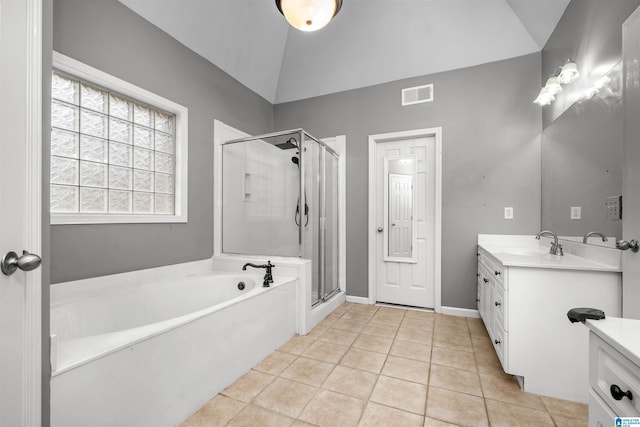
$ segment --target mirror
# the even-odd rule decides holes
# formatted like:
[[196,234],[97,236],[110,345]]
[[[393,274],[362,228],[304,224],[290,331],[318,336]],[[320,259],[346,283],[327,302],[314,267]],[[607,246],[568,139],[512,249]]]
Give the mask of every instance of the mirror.
[[542,186],[541,221],[542,229],[549,229],[564,237],[581,242],[584,235],[592,230],[603,233],[610,238],[606,243],[598,236],[589,238],[588,243],[615,247],[615,241],[621,238],[622,221],[618,219],[608,219],[607,198],[622,195],[623,138],[622,113],[622,66],[620,62],[609,71],[604,78],[600,79],[586,96],[576,102],[542,132]]
[[416,178],[416,156],[398,156],[385,158],[384,165],[384,221],[385,225],[384,232],[385,252],[384,261],[417,263],[414,248],[417,248],[416,209],[416,196],[413,189]]

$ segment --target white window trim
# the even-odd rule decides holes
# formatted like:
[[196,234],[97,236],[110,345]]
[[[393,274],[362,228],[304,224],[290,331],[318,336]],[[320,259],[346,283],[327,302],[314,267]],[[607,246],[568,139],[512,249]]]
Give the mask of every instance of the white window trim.
[[106,73],[59,53],[53,51],[53,68],[54,68],[105,88],[175,114],[175,160],[174,215],[140,214],[112,214],[64,213],[51,213],[51,225],[72,224],[132,223],[186,223],[188,218],[188,108]]

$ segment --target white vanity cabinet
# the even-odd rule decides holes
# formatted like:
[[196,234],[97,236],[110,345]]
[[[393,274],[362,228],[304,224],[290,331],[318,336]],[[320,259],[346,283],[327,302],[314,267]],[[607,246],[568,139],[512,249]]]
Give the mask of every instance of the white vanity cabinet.
[[640,320],[615,318],[607,318],[599,321],[590,320],[585,322],[591,331],[589,335],[589,426],[594,427],[615,425],[613,421],[615,417],[640,417]]
[[551,259],[559,265],[541,262],[550,259],[547,253],[534,256],[528,256],[500,249],[502,252],[478,245],[478,308],[504,372],[521,377],[525,391],[573,401],[588,402],[589,392],[588,367],[589,352],[588,331],[579,323],[571,324],[566,315],[571,308],[591,307],[603,310],[607,316],[621,316],[621,276],[619,271],[595,263],[586,269],[575,268],[582,260],[569,256],[559,260]]

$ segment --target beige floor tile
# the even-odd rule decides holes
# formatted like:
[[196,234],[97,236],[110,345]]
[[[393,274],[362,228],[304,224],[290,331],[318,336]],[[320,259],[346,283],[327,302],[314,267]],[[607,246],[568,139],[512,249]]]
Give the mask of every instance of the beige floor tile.
[[390,377],[415,382],[426,385],[429,383],[429,363],[390,355],[387,359],[380,374]]
[[427,388],[425,385],[380,375],[369,400],[378,403],[398,409],[411,412],[420,415],[424,415]]
[[358,320],[341,318],[335,322],[332,326],[332,328],[337,329],[343,330],[347,331],[360,333],[364,328],[366,326],[367,322],[360,321]]
[[379,374],[387,356],[383,354],[355,348],[350,348],[339,363],[340,365],[378,374]]
[[477,371],[472,371],[440,365],[432,364],[431,368],[429,385],[458,392],[472,394],[481,397],[483,396],[480,382]]
[[584,424],[588,422],[588,405],[583,403],[559,399],[546,396],[540,396],[549,413],[555,418],[556,416],[560,417],[564,417],[581,420]]
[[369,372],[338,365],[331,373],[322,386],[322,388],[358,398],[364,400],[368,399],[377,380],[377,375]]
[[306,335],[304,335],[304,337],[315,340],[319,339],[320,337],[326,333],[329,328],[328,327],[324,327],[316,326]]
[[467,322],[466,317],[449,315],[440,314],[436,314],[435,318],[436,320],[436,324],[442,324],[446,323],[455,324],[466,324]]
[[384,311],[382,306],[376,313],[371,320],[373,322],[387,324],[397,326],[401,324],[403,317],[403,313],[398,310],[398,313],[394,312]]
[[427,417],[455,424],[460,426],[481,427],[489,425],[485,408],[484,399],[469,394],[452,391],[430,386],[427,399],[426,412]]
[[534,409],[544,410],[546,409],[543,402],[539,396],[534,394],[526,393],[522,391],[514,378],[507,375],[497,375],[480,373],[480,379],[485,399],[490,399],[527,407]]
[[341,317],[344,319],[348,319],[355,320],[357,321],[366,323],[370,321],[374,314],[375,313],[360,311],[356,311],[350,310]]
[[319,322],[316,326],[316,328],[319,327],[325,329],[329,328],[340,318],[338,317],[326,317],[326,318]]
[[347,312],[351,310],[351,306],[344,303],[343,304],[336,308],[332,313],[333,314],[339,315],[343,315]]
[[420,415],[381,405],[375,403],[369,402],[366,406],[358,427],[423,427],[423,417]]
[[346,346],[350,346],[357,337],[358,333],[340,330],[341,329],[329,329],[317,340],[324,342]]
[[256,397],[253,403],[258,406],[283,414],[292,418],[297,418],[304,408],[311,400],[318,390],[317,388],[307,385],[281,378],[277,378],[261,393]]
[[346,346],[334,344],[322,341],[317,341],[308,348],[302,355],[302,356],[318,360],[335,364],[341,359],[348,349],[348,347]]
[[180,427],[216,427],[225,425],[245,407],[245,403],[221,395],[217,395],[187,419],[180,424]]
[[323,362],[316,360],[303,357],[299,357],[286,369],[282,373],[279,377],[318,387],[325,381],[335,366],[334,364]]
[[353,304],[350,310],[353,311],[365,312],[370,313],[374,313],[378,311],[379,307],[374,305],[364,304]]
[[322,427],[332,427],[339,426],[344,427],[357,426],[366,402],[362,400],[340,394],[327,390],[320,390],[302,412],[299,417],[300,420]]
[[427,345],[431,345],[433,334],[431,330],[411,328],[404,327],[400,327],[396,336],[396,340],[400,340],[414,342],[423,344]]
[[588,427],[588,420],[578,419],[571,418],[552,414],[551,416],[555,423],[556,427]]
[[419,329],[428,330],[433,330],[435,322],[433,318],[419,318],[407,317],[405,316],[402,321],[401,326],[404,327]]
[[437,323],[434,327],[434,335],[442,334],[449,335],[461,336],[466,337],[470,337],[469,331],[466,323],[462,324],[445,322],[446,323]]
[[424,427],[457,427],[457,425],[453,424],[443,421],[427,417],[425,419]]
[[470,335],[473,337],[487,337],[488,335],[482,319],[476,318],[467,318],[467,325],[469,329]]
[[300,355],[315,342],[315,340],[301,336],[294,336],[288,341],[284,344],[278,349],[279,351],[297,355]]
[[227,424],[227,427],[247,427],[251,426],[270,427],[288,427],[292,425],[295,419],[293,419],[281,414],[253,405],[248,405]]
[[293,362],[298,356],[288,353],[281,352],[279,351],[275,351],[258,364],[254,369],[265,373],[277,376]]
[[[309,424],[300,420],[295,420],[291,427],[316,427],[311,424]],[[246,426],[249,427],[254,427],[252,426]]]
[[277,377],[254,370],[251,370],[220,393],[223,395],[233,399],[248,403],[254,399],[267,385]]
[[491,351],[496,352],[492,342],[488,336],[484,337],[473,336],[471,337],[473,349],[474,352],[485,353],[490,353]]
[[364,334],[378,336],[389,338],[394,338],[398,330],[398,326],[383,323],[371,322],[363,329],[362,333]]
[[377,313],[388,317],[392,317],[403,318],[404,316],[409,310],[402,308],[398,307],[386,306],[379,306]]
[[480,353],[474,352],[474,357],[476,361],[476,365],[480,373],[488,373],[492,374],[501,375],[505,373],[495,351],[491,353]]
[[473,371],[477,371],[475,358],[473,353],[457,350],[439,347],[432,348],[431,363]]
[[391,355],[413,359],[425,362],[429,362],[431,357],[432,350],[430,345],[400,340],[396,339],[393,343],[389,353]]
[[385,354],[389,352],[394,339],[390,338],[371,335],[361,334],[357,338],[352,345],[353,347]]
[[488,413],[490,423],[492,427],[513,427],[520,426],[543,427],[555,427],[554,423],[549,414],[544,410],[539,410],[487,399],[485,401]]
[[458,350],[467,351],[471,352],[473,349],[470,337],[463,335],[455,335],[435,332],[433,338],[433,346],[448,348]]
[[404,318],[428,319],[433,319],[435,322],[436,313],[432,311],[426,310],[406,310]]

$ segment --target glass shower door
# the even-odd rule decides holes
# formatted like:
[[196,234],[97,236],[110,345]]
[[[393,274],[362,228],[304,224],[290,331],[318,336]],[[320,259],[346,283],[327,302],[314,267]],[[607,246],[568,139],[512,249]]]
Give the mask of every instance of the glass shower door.
[[321,222],[323,226],[324,244],[324,298],[327,299],[339,291],[339,249],[338,226],[338,157],[325,149],[324,156],[324,218]]

